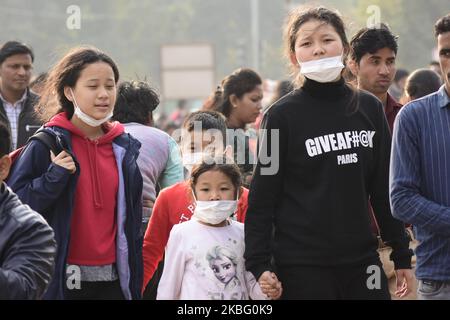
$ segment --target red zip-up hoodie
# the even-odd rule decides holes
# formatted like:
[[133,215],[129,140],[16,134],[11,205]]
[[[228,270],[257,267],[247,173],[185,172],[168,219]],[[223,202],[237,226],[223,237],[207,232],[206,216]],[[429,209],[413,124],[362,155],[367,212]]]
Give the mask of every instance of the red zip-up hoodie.
[[116,262],[116,234],[117,230],[116,217],[116,207],[119,179],[117,165],[111,142],[125,131],[123,127],[119,122],[107,123],[102,126],[106,134],[95,140],[91,140],[68,120],[66,113],[60,113],[51,119],[46,127],[57,126],[67,130],[72,134],[72,147],[73,153],[79,165],[79,177],[75,192],[73,213],[72,213],[70,242],[67,262],[71,264],[93,266],[108,265]]

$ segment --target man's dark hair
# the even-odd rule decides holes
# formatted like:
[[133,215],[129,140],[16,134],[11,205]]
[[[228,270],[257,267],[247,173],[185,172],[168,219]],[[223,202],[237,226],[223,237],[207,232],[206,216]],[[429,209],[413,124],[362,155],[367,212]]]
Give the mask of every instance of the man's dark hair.
[[434,60],[430,62],[429,65],[430,66],[436,66],[440,68],[440,63],[437,61]]
[[31,88],[38,85],[43,85],[47,79],[48,77],[48,73],[46,72],[42,72],[30,83],[29,87]]
[[437,37],[441,34],[448,32],[450,32],[450,14],[447,14],[447,15],[438,20],[435,25],[435,36]]
[[432,93],[438,91],[441,85],[441,78],[435,71],[427,69],[418,69],[411,74],[408,78],[405,85],[405,90],[409,97],[414,100],[422,97]]
[[9,131],[5,124],[2,122],[0,122],[0,157],[2,157],[10,152],[11,142],[10,132]]
[[149,121],[149,117],[159,104],[160,102],[159,97],[155,90],[145,81],[127,81],[121,83],[118,88],[117,95],[116,106],[115,104],[113,119],[123,123],[127,123],[134,122],[147,125]]
[[188,132],[192,132],[195,128],[195,122],[200,122],[202,131],[213,129],[219,130],[222,134],[224,145],[226,144],[226,120],[224,116],[220,113],[215,111],[198,111],[190,114],[185,120],[183,124],[183,128],[187,130]]
[[360,61],[364,55],[368,53],[373,54],[379,50],[385,48],[390,48],[396,55],[398,50],[398,46],[397,41],[398,37],[393,34],[390,30],[387,25],[381,23],[380,27],[364,28],[358,31],[353,37],[350,42],[351,51],[350,55],[352,60],[359,64]]
[[32,48],[27,45],[23,43],[16,41],[7,41],[0,49],[0,65],[8,58],[11,56],[18,54],[29,54],[31,57],[32,62],[34,62],[34,54]]
[[403,69],[397,69],[394,79],[394,82],[397,82],[404,78],[408,77],[410,73],[407,70]]

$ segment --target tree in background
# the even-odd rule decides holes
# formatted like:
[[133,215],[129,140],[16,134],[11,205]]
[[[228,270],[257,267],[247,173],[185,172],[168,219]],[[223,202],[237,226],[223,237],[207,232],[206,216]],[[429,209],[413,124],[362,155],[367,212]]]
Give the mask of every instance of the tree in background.
[[[2,25],[0,32],[0,42],[16,39],[29,43],[34,49],[36,54],[35,73],[46,71],[52,63],[70,47],[81,44],[92,44],[111,54],[118,63],[121,69],[122,79],[145,78],[158,86],[160,69],[160,46],[165,44],[210,43],[215,47],[216,79],[220,79],[238,67],[251,66],[251,17],[249,0],[99,0],[95,1],[83,0],[76,1],[82,12],[81,30],[69,30],[66,26],[67,15],[66,10],[74,1],[63,0],[31,1],[0,0],[0,18]],[[381,20],[388,23],[395,34],[399,35],[399,55],[397,61],[398,66],[411,70],[426,66],[431,59],[431,51],[434,46],[433,26],[436,20],[450,10],[450,0],[327,0],[319,2],[326,6],[336,8],[342,13],[349,26],[348,31],[349,38],[360,28],[366,25],[371,13],[366,10],[371,6],[379,6],[381,15]],[[286,13],[288,0],[259,0],[260,16],[260,73],[264,78],[283,79],[287,77],[287,70],[281,57],[282,25]],[[307,1],[291,1],[293,5]]]

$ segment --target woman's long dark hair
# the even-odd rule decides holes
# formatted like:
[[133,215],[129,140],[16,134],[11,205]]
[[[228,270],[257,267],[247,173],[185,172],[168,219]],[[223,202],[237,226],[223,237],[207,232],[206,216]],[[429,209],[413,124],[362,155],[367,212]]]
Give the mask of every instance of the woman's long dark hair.
[[228,119],[232,110],[232,106],[230,101],[230,97],[234,95],[240,100],[245,94],[254,90],[257,86],[262,84],[262,80],[260,76],[254,71],[250,69],[242,68],[234,71],[234,72],[223,79],[220,87],[218,87],[214,95],[212,104],[214,110],[220,112]]
[[39,117],[46,123],[54,115],[63,111],[67,112],[69,119],[73,116],[74,110],[73,103],[67,99],[64,93],[65,86],[74,87],[79,78],[82,71],[89,65],[98,62],[104,62],[110,65],[114,74],[116,85],[119,79],[119,73],[118,68],[114,61],[105,53],[94,47],[86,46],[77,47],[68,52],[51,70],[47,79],[40,99],[35,109]]

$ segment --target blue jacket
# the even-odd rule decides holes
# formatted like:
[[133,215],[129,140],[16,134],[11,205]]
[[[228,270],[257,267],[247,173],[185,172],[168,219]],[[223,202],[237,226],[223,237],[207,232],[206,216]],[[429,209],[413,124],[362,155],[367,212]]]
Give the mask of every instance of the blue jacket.
[[[70,226],[76,186],[80,170],[78,162],[72,151],[70,132],[57,126],[43,129],[53,134],[62,148],[72,155],[77,167],[76,174],[71,174],[65,169],[51,162],[49,150],[40,140],[33,140],[28,144],[14,164],[7,183],[17,194],[21,200],[43,216],[54,230],[58,248],[55,271],[53,278],[43,299],[63,299],[66,286],[66,277],[72,274],[66,274],[66,262],[69,246],[71,225]],[[127,299],[140,299],[143,274],[142,249],[142,238],[140,231],[142,216],[142,177],[136,162],[141,144],[128,134],[124,133],[113,140],[113,148],[119,172],[119,188],[117,196],[117,210],[116,263],[123,295]]]

